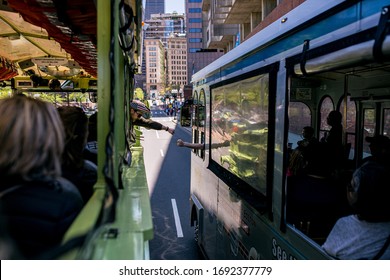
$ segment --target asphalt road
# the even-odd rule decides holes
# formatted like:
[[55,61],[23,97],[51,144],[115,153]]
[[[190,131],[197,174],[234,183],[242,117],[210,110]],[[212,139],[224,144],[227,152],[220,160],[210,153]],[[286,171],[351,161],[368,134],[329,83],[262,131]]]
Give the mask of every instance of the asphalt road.
[[178,137],[186,141],[191,141],[191,134],[189,128],[182,128],[179,123],[176,127],[176,122],[173,117],[169,117],[157,107],[152,108],[153,120],[157,121],[170,127],[175,127],[175,134],[172,135],[165,131],[160,131],[143,129],[144,140],[141,142],[144,148],[145,165],[150,194],[154,229],[154,239],[150,241],[150,259],[155,260],[192,260],[203,259],[194,240],[194,229],[190,225],[189,201],[190,193],[190,166],[191,150],[186,148],[180,148],[175,145]]

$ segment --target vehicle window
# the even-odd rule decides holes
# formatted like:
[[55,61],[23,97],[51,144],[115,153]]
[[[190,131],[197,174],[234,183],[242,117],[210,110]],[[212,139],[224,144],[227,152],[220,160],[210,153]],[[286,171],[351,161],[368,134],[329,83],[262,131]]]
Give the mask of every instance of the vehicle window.
[[[198,143],[205,143],[205,129],[204,129],[206,118],[206,110],[205,112],[206,106],[205,108],[206,101],[206,97],[203,88],[200,92],[199,96],[198,105],[198,112],[199,116],[198,117],[199,125],[198,130],[199,128],[199,136]],[[197,153],[199,157],[204,158],[205,153],[204,149],[199,149],[198,148]]]
[[390,137],[390,109],[384,109],[383,114],[383,135]]
[[[267,149],[268,129],[269,93],[269,75],[265,74],[244,80],[215,88],[211,91],[212,101],[211,114],[212,120],[211,151],[212,159],[218,164],[244,181],[251,186],[265,195],[266,191]],[[220,148],[212,148],[218,146]]]
[[198,117],[199,125],[200,127],[204,127],[205,123],[205,93],[203,89],[200,92],[199,96],[198,105]]
[[[364,110],[363,119],[363,131],[364,139],[367,137],[371,137],[375,135],[375,126],[376,122],[375,113],[375,109],[366,109]],[[363,141],[363,158],[367,157],[371,155],[371,154],[368,141]]]
[[334,104],[331,98],[329,97],[325,97],[320,106],[320,134],[318,139],[322,139],[324,136],[326,134],[324,133],[329,131],[331,127],[327,124],[327,118],[330,112],[334,110]]
[[[345,128],[345,132],[347,136],[346,142],[349,146],[350,144],[350,149],[348,157],[348,159],[353,159],[355,156],[355,145],[356,133],[355,135],[356,128],[355,130],[356,124],[356,106],[355,102],[351,100],[350,96],[348,94],[346,104],[347,108],[346,123]],[[344,116],[345,108],[345,101],[343,97],[342,100],[340,104],[340,111]]]
[[302,140],[302,128],[306,126],[311,126],[311,118],[312,120],[311,112],[308,106],[301,102],[290,102],[288,110],[289,120],[289,127],[288,142],[292,144],[293,149],[297,147],[297,142]]
[[198,135],[197,122],[197,117],[198,119],[197,111],[198,93],[197,91],[194,91],[193,98],[193,104],[191,107],[191,116],[192,134],[192,141],[193,143],[197,143],[199,134]]

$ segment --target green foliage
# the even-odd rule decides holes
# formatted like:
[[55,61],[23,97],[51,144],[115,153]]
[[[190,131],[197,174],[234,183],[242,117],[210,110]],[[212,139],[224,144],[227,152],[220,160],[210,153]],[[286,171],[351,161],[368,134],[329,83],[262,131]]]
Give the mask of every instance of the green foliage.
[[76,92],[74,93],[70,93],[69,96],[69,101],[71,102],[73,101],[81,103],[82,102],[87,102],[88,100],[88,98],[86,94],[84,93]]
[[61,103],[67,100],[59,95],[55,95],[51,93],[40,93],[38,97],[40,99],[54,104],[55,103]]
[[6,98],[10,96],[10,89],[8,88],[9,89],[5,88],[1,88],[3,89],[0,89],[0,98]]
[[144,100],[144,93],[142,89],[140,88],[136,88],[134,92],[134,97],[135,99]]

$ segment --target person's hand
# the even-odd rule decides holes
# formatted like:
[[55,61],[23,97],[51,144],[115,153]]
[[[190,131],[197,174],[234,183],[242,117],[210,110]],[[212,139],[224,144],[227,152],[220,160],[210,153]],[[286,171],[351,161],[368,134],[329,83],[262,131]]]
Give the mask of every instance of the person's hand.
[[173,128],[168,128],[168,132],[173,135],[175,131]]
[[182,147],[184,146],[184,141],[182,139],[178,139],[177,142],[177,146]]

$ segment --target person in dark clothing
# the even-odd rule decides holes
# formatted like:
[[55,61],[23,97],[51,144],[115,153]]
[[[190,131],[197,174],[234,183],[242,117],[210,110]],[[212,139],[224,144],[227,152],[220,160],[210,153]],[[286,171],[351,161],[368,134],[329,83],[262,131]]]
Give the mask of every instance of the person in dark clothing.
[[314,130],[311,126],[307,126],[302,129],[302,135],[303,139],[297,142],[297,148],[292,151],[289,163],[288,175],[298,175],[307,173],[308,170],[311,170],[312,166],[315,162],[317,156],[318,144],[318,140],[314,136]]
[[321,141],[329,144],[330,146],[334,147],[338,147],[343,144],[342,143],[342,135],[343,131],[342,122],[342,114],[338,111],[334,111],[336,110],[330,112],[327,118],[327,124],[331,127],[330,132],[326,134],[324,138],[321,139]]
[[69,180],[78,188],[85,204],[93,194],[93,187],[97,180],[97,166],[92,162],[84,159],[84,150],[87,142],[88,132],[88,118],[82,109],[78,107],[63,106],[58,109],[65,131],[65,147],[62,159],[62,175]]
[[88,136],[86,146],[83,153],[85,159],[97,164],[97,152],[98,154],[97,145],[97,112],[96,112],[90,116],[88,120]]
[[[130,112],[132,123],[133,125],[140,126],[150,129],[159,130],[164,130],[168,132],[173,135],[175,131],[174,129],[167,126],[165,126],[160,123],[144,117],[142,116],[150,114],[150,110],[145,104],[138,100],[133,100],[130,104],[131,110],[130,108]],[[132,135],[132,140],[135,140],[135,135]]]
[[370,137],[366,137],[366,141],[371,144],[369,145],[371,153],[371,156],[368,157],[364,159],[364,162],[369,161],[375,161],[385,165],[388,166],[390,165],[390,138],[387,137],[383,135],[375,135],[377,136]]
[[336,175],[342,166],[344,158],[344,151],[342,141],[343,130],[342,123],[342,115],[339,111],[335,111],[335,110],[330,112],[327,118],[327,122],[331,127],[330,131],[321,140],[319,151],[321,153],[318,158],[321,158],[321,168],[323,175],[327,177]]
[[22,259],[39,259],[46,253],[60,245],[63,236],[82,208],[83,204],[80,193],[74,185],[61,177],[61,157],[64,145],[64,135],[62,123],[55,107],[49,103],[21,95],[0,100],[0,203],[5,225],[9,234],[13,241]]

